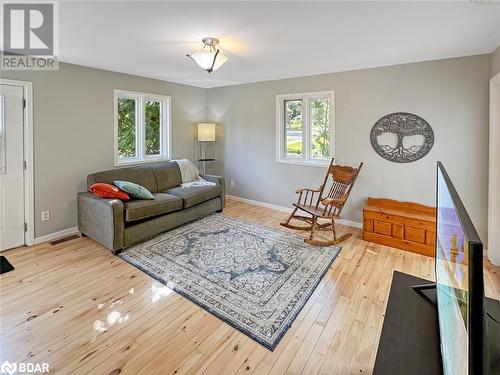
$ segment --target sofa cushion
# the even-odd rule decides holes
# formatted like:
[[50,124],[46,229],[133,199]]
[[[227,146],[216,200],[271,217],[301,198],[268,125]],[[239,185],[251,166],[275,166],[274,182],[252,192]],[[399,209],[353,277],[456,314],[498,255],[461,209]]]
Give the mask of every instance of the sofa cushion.
[[171,162],[165,162],[153,164],[151,167],[153,169],[156,179],[159,193],[161,191],[179,186],[182,182],[181,174],[180,169],[176,161]]
[[195,205],[209,200],[221,195],[222,191],[222,187],[219,185],[214,186],[196,186],[183,188],[181,187],[172,188],[164,191],[166,193],[174,195],[182,199],[184,208],[187,208]]
[[125,215],[125,221],[129,222],[147,218],[150,217],[164,214],[182,209],[183,202],[182,199],[173,195],[164,193],[154,193],[154,200],[134,200],[124,203]]
[[101,182],[111,184],[118,180],[129,181],[143,186],[151,192],[158,192],[155,174],[151,168],[147,166],[136,166],[134,167],[120,168],[99,172],[87,176],[87,184],[89,188],[93,183]]

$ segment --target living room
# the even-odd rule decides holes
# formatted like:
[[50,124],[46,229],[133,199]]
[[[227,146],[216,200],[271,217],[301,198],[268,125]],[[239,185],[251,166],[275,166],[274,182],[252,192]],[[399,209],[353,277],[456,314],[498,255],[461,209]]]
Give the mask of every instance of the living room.
[[0,277],[0,369],[2,373],[205,373],[301,374],[396,373],[496,374],[500,353],[495,345],[500,314],[500,172],[500,3],[496,1],[348,1],[304,2],[45,1],[33,3],[3,2],[0,139],[0,243],[2,270]]

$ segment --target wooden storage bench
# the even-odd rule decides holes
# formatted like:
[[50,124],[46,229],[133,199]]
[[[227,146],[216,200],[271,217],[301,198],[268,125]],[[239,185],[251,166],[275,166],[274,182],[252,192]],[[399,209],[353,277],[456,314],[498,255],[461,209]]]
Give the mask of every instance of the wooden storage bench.
[[363,211],[363,239],[367,241],[378,243],[429,256],[434,257],[436,212],[434,208],[411,202],[401,202],[389,199],[382,199],[368,198],[366,206]]

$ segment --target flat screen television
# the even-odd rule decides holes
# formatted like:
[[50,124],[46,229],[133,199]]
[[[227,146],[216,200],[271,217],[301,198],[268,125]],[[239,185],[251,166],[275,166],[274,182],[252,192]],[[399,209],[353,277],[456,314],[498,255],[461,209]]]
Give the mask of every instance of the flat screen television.
[[441,353],[444,375],[490,375],[487,337],[483,274],[483,246],[470,218],[442,163],[438,162],[437,169],[437,195],[436,200],[437,208],[436,213],[437,217],[435,262],[437,301]]

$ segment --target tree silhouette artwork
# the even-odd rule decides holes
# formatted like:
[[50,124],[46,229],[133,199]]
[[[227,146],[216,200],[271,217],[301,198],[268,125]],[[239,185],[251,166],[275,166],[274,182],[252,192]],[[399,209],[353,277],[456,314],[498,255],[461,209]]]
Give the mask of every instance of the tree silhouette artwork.
[[[371,143],[375,151],[381,156],[387,160],[400,163],[409,163],[420,159],[426,155],[432,148],[434,141],[434,134],[432,129],[428,123],[420,117],[411,113],[397,112],[385,116],[378,120],[372,128],[370,137]],[[395,144],[381,143],[381,135],[392,134],[397,138]]]

